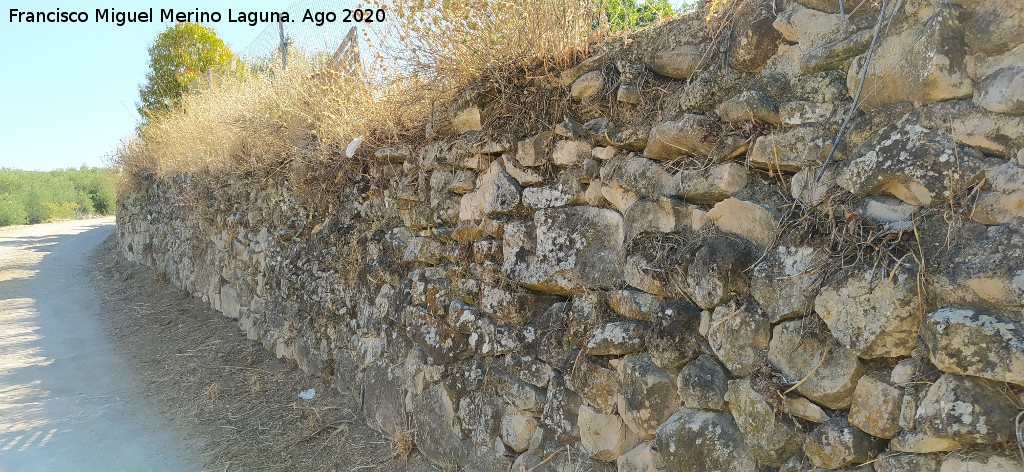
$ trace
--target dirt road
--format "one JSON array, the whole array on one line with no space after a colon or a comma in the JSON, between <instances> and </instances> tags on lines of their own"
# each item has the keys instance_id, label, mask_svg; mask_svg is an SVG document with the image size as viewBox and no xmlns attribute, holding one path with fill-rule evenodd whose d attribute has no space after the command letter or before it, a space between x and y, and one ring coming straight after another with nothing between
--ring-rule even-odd
<instances>
[{"instance_id":1,"label":"dirt road","mask_svg":"<svg viewBox=\"0 0 1024 472\"><path fill-rule=\"evenodd\" d=\"M145 397L145 385L128 359L112 343L102 324L98 292L90 281L88 260L94 248L113 232L113 218L18 227L0 230L0 472L27 471L104 470L159 471L200 470L193 458L197 447L186 442L181 428L167 422L160 409Z\"/></svg>"}]
</instances>

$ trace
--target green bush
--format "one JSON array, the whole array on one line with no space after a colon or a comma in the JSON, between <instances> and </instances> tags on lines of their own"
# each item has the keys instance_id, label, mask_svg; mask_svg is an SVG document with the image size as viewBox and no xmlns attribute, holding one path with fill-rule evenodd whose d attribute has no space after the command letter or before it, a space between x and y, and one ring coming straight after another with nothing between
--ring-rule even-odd
<instances>
[{"instance_id":1,"label":"green bush","mask_svg":"<svg viewBox=\"0 0 1024 472\"><path fill-rule=\"evenodd\" d=\"M40 223L57 219L64 219L87 215L104 215L113 214L115 207L115 178L113 169L83 167L76 169L65 169L46 172L16 170L4 168L0 170L0 226Z\"/></svg>"}]
</instances>

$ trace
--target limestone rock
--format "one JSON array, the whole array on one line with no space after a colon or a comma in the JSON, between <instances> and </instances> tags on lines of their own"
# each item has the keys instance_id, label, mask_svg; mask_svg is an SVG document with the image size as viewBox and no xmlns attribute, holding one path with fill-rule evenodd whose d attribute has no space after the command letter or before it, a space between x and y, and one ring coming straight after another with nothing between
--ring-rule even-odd
<instances>
[{"instance_id":1,"label":"limestone rock","mask_svg":"<svg viewBox=\"0 0 1024 472\"><path fill-rule=\"evenodd\" d=\"M704 157L710 155L715 146L715 141L709 141L707 137L720 134L721 124L713 118L704 115L686 114L676 121L666 121L655 126L650 133L644 155L652 159L672 159L688 155L694 155Z\"/></svg>"},{"instance_id":2,"label":"limestone rock","mask_svg":"<svg viewBox=\"0 0 1024 472\"><path fill-rule=\"evenodd\" d=\"M677 389L683 405L688 408L703 410L712 410L725 411L727 407L725 397L728 391L728 375L724 368L711 356L704 354L685 366L680 372L677 378Z\"/></svg>"},{"instance_id":3,"label":"limestone rock","mask_svg":"<svg viewBox=\"0 0 1024 472\"><path fill-rule=\"evenodd\" d=\"M603 414L587 405L581 405L578 414L578 424L583 447L592 458L604 461L614 461L622 454L636 446L637 440L633 433L617 415Z\"/></svg>"},{"instance_id":4,"label":"limestone rock","mask_svg":"<svg viewBox=\"0 0 1024 472\"><path fill-rule=\"evenodd\" d=\"M452 395L442 383L426 390L413 400L413 420L415 431L414 441L417 448L430 462L440 465L446 463L460 465L466 464L469 460L470 448L466 441L461 439L461 433L456 423L454 407Z\"/></svg>"},{"instance_id":5,"label":"limestone rock","mask_svg":"<svg viewBox=\"0 0 1024 472\"><path fill-rule=\"evenodd\" d=\"M660 454L652 449L650 441L639 444L627 453L622 455L617 458L616 463L619 472L659 472L665 470L665 465Z\"/></svg>"},{"instance_id":6,"label":"limestone rock","mask_svg":"<svg viewBox=\"0 0 1024 472\"><path fill-rule=\"evenodd\" d=\"M849 422L861 430L877 437L891 439L900 431L899 418L903 400L903 393L901 389L889 385L870 376L864 376L858 381L849 415Z\"/></svg>"},{"instance_id":7,"label":"limestone rock","mask_svg":"<svg viewBox=\"0 0 1024 472\"><path fill-rule=\"evenodd\" d=\"M809 421L817 423L823 423L830 418L821 407L803 397L797 396L795 397L787 397L782 400L779 406L779 410L786 414Z\"/></svg>"},{"instance_id":8,"label":"limestone rock","mask_svg":"<svg viewBox=\"0 0 1024 472\"><path fill-rule=\"evenodd\" d=\"M558 299L552 296L523 291L508 291L501 288L483 284L479 292L479 300L480 310L498 322L507 325L518 325L530 321L535 317L539 315Z\"/></svg>"},{"instance_id":9,"label":"limestone rock","mask_svg":"<svg viewBox=\"0 0 1024 472\"><path fill-rule=\"evenodd\" d=\"M552 161L555 165L562 166L571 166L578 165L587 157L591 155L591 148L588 144L578 141L568 140L556 141L552 157Z\"/></svg>"},{"instance_id":10,"label":"limestone rock","mask_svg":"<svg viewBox=\"0 0 1024 472\"><path fill-rule=\"evenodd\" d=\"M502 414L504 403L500 397L474 392L462 397L459 402L458 413L458 421L473 443L479 446L489 446L494 444L494 439L500 437L502 425Z\"/></svg>"},{"instance_id":11,"label":"limestone rock","mask_svg":"<svg viewBox=\"0 0 1024 472\"><path fill-rule=\"evenodd\" d=\"M947 254L940 253L940 259L933 261L940 270L933 271L933 292L952 305L986 310L1010 316L1017 321L1023 321L1018 308L1024 306L1024 246L1023 219L1017 219L1007 224L972 231L962 244L954 246Z\"/></svg>"},{"instance_id":12,"label":"limestone rock","mask_svg":"<svg viewBox=\"0 0 1024 472\"><path fill-rule=\"evenodd\" d=\"M564 379L561 374L555 373L551 378L548 385L546 399L541 417L541 424L545 427L545 432L550 434L555 442L559 444L566 444L578 441L580 436L578 426L578 412L582 402L579 396L567 387Z\"/></svg>"},{"instance_id":13,"label":"limestone rock","mask_svg":"<svg viewBox=\"0 0 1024 472\"><path fill-rule=\"evenodd\" d=\"M522 193L522 202L525 207L535 209L552 208L565 206L581 202L583 198L583 190L578 182L571 180L562 180L551 185L529 187L525 188Z\"/></svg>"},{"instance_id":14,"label":"limestone rock","mask_svg":"<svg viewBox=\"0 0 1024 472\"><path fill-rule=\"evenodd\" d=\"M507 173L521 185L527 187L542 183L547 179L536 169L522 165L512 154L507 153L502 155L502 162ZM455 193L469 193L467 192L457 192ZM470 187L469 192L474 188ZM460 190L465 187L460 186Z\"/></svg>"},{"instance_id":15,"label":"limestone rock","mask_svg":"<svg viewBox=\"0 0 1024 472\"><path fill-rule=\"evenodd\" d=\"M775 326L768 353L768 360L791 382L801 381L820 363L822 364L797 388L798 392L816 402L833 409L847 408L851 403L854 390L864 370L862 363L852 351L842 346L826 334L809 330L800 319L782 322Z\"/></svg>"},{"instance_id":16,"label":"limestone rock","mask_svg":"<svg viewBox=\"0 0 1024 472\"><path fill-rule=\"evenodd\" d=\"M878 447L867 434L851 425L843 418L833 418L820 425L808 435L804 449L805 453L812 465L827 469L836 469L857 463L865 462L873 458L878 452Z\"/></svg>"},{"instance_id":17,"label":"limestone rock","mask_svg":"<svg viewBox=\"0 0 1024 472\"><path fill-rule=\"evenodd\" d=\"M730 44L729 59L729 65L733 68L752 73L760 71L775 53L781 40L781 35L772 26L775 19L773 3L769 2L747 2L742 4L734 11L732 19L733 38Z\"/></svg>"},{"instance_id":18,"label":"limestone rock","mask_svg":"<svg viewBox=\"0 0 1024 472\"><path fill-rule=\"evenodd\" d=\"M987 110L994 112L1019 115L1024 114L1024 67L1016 67L1002 69L990 75L976 88L974 96L974 103Z\"/></svg>"},{"instance_id":19,"label":"limestone rock","mask_svg":"<svg viewBox=\"0 0 1024 472\"><path fill-rule=\"evenodd\" d=\"M720 103L715 110L720 119L726 122L757 120L773 124L781 124L779 115L778 104L772 98L757 90L746 90Z\"/></svg>"},{"instance_id":20,"label":"limestone rock","mask_svg":"<svg viewBox=\"0 0 1024 472\"><path fill-rule=\"evenodd\" d=\"M613 210L584 206L559 208L543 209L534 213L533 223L536 229L536 252L525 264L514 259L512 263L505 266L506 273L520 279L525 287L544 292L559 294L570 294L586 289L612 286L620 278L624 233L622 216ZM509 251L505 251L507 261L509 261Z\"/></svg>"},{"instance_id":21,"label":"limestone rock","mask_svg":"<svg viewBox=\"0 0 1024 472\"><path fill-rule=\"evenodd\" d=\"M616 409L617 375L615 371L600 365L588 356L581 354L570 367L572 376L569 380L569 384L585 403L600 412L606 414L612 414Z\"/></svg>"},{"instance_id":22,"label":"limestone rock","mask_svg":"<svg viewBox=\"0 0 1024 472\"><path fill-rule=\"evenodd\" d=\"M750 264L748 253L728 238L716 238L709 241L697 251L692 262L687 268L686 287L687 294L699 307L710 310L728 301L737 293L745 289L748 283L743 272Z\"/></svg>"},{"instance_id":23,"label":"limestone rock","mask_svg":"<svg viewBox=\"0 0 1024 472\"><path fill-rule=\"evenodd\" d=\"M952 137L956 142L979 149L988 154L1010 157L1015 155L1024 145L1024 117L1006 114L989 112L976 106L969 100L950 100L943 102L939 102L919 108L920 124L930 129L943 130L951 130ZM965 158L965 152L961 149L961 159Z\"/></svg>"},{"instance_id":24,"label":"limestone rock","mask_svg":"<svg viewBox=\"0 0 1024 472\"><path fill-rule=\"evenodd\" d=\"M1014 429L1014 418L1017 411L1007 397L994 387L972 378L946 373L931 386L919 405L915 420L918 429L927 434L956 441L962 445L975 444L996 444L1015 438Z\"/></svg>"},{"instance_id":25,"label":"limestone rock","mask_svg":"<svg viewBox=\"0 0 1024 472\"><path fill-rule=\"evenodd\" d=\"M707 170L695 169L684 169L673 176L675 195L690 202L706 204L713 204L729 198L737 193L747 185L749 177L747 169L743 166L733 162L727 162L713 167Z\"/></svg>"},{"instance_id":26,"label":"limestone rock","mask_svg":"<svg viewBox=\"0 0 1024 472\"><path fill-rule=\"evenodd\" d=\"M542 412L545 403L546 396L543 390L522 381L503 369L492 364L487 371L489 381L493 383L498 394L514 407L520 410L532 412Z\"/></svg>"},{"instance_id":27,"label":"limestone rock","mask_svg":"<svg viewBox=\"0 0 1024 472\"><path fill-rule=\"evenodd\" d=\"M462 134L467 132L481 129L481 109L475 105L471 105L456 111L452 115L452 124L455 128L457 133Z\"/></svg>"},{"instance_id":28,"label":"limestone rock","mask_svg":"<svg viewBox=\"0 0 1024 472\"><path fill-rule=\"evenodd\" d=\"M656 365L647 354L625 356L617 368L619 388L619 400L618 407L619 413L626 425L642 440L653 439L658 426L674 413L678 405L676 395L676 380Z\"/></svg>"},{"instance_id":29,"label":"limestone rock","mask_svg":"<svg viewBox=\"0 0 1024 472\"><path fill-rule=\"evenodd\" d=\"M496 161L491 163L487 170L478 177L476 189L468 194L463 195L460 207L459 216L460 221L473 221L481 219L485 216L498 214L509 213L517 208L520 201L521 187L515 180L511 178L500 163Z\"/></svg>"},{"instance_id":30,"label":"limestone rock","mask_svg":"<svg viewBox=\"0 0 1024 472\"><path fill-rule=\"evenodd\" d=\"M880 459L872 464L876 472L939 472L939 458L934 454L914 454L884 453Z\"/></svg>"},{"instance_id":31,"label":"limestone rock","mask_svg":"<svg viewBox=\"0 0 1024 472\"><path fill-rule=\"evenodd\" d=\"M760 364L769 345L771 334L771 326L767 318L754 307L745 304L741 305L734 302L730 304L717 307L713 313L707 339L713 351L731 373L738 377L748 376Z\"/></svg>"},{"instance_id":32,"label":"limestone rock","mask_svg":"<svg viewBox=\"0 0 1024 472\"><path fill-rule=\"evenodd\" d=\"M765 314L773 324L782 320L807 314L812 305L814 295L817 291L818 279L816 272L825 261L824 255L819 251L807 246L780 246L770 252L754 267L750 277L750 294L757 300Z\"/></svg>"},{"instance_id":33,"label":"limestone rock","mask_svg":"<svg viewBox=\"0 0 1024 472\"><path fill-rule=\"evenodd\" d=\"M990 225L999 224L1005 224L1016 218L1024 217L1024 191L1017 191L1012 193L988 192L982 191L974 204L971 218L981 223Z\"/></svg>"},{"instance_id":34,"label":"limestone rock","mask_svg":"<svg viewBox=\"0 0 1024 472\"><path fill-rule=\"evenodd\" d=\"M924 206L936 206L946 202L943 194L948 188L950 179L972 185L981 179L980 165L968 156L958 152L949 139L908 120L904 120L885 128L860 145L853 153L856 157L844 167L837 179L838 185L856 194L863 195L891 194L909 203Z\"/></svg>"},{"instance_id":35,"label":"limestone rock","mask_svg":"<svg viewBox=\"0 0 1024 472\"><path fill-rule=\"evenodd\" d=\"M595 70L584 74L573 82L570 91L570 97L576 101L581 101L589 99L593 97L600 91L604 84L603 73L599 70Z\"/></svg>"},{"instance_id":36,"label":"limestone rock","mask_svg":"<svg viewBox=\"0 0 1024 472\"><path fill-rule=\"evenodd\" d=\"M662 302L659 297L643 292L634 290L623 289L619 290L614 290L608 293L608 304L616 313L626 318L643 321L649 321L653 313L657 311Z\"/></svg>"},{"instance_id":37,"label":"limestone rock","mask_svg":"<svg viewBox=\"0 0 1024 472\"><path fill-rule=\"evenodd\" d=\"M717 203L707 214L707 219L715 224L720 229L725 232L735 234L749 241L759 248L765 248L773 243L780 229L777 217L762 206L755 203L734 198L730 198Z\"/></svg>"},{"instance_id":38,"label":"limestone rock","mask_svg":"<svg viewBox=\"0 0 1024 472\"><path fill-rule=\"evenodd\" d=\"M956 10L950 5L943 5L936 8L934 14L922 24L909 27L901 32L882 37L873 54L863 86L868 93L861 97L861 107L869 110L900 101L909 100L923 104L971 95L974 86L966 73L964 62L965 46L956 17ZM865 55L858 57L850 68L847 79L847 88L852 91L857 89L862 73Z\"/></svg>"},{"instance_id":39,"label":"limestone rock","mask_svg":"<svg viewBox=\"0 0 1024 472\"><path fill-rule=\"evenodd\" d=\"M837 193L835 180L836 176L836 171L834 167L829 167L822 173L820 181L817 177L820 170L813 168L808 168L802 169L795 174L791 180L790 189L791 195L795 200L807 205L815 206L832 197Z\"/></svg>"},{"instance_id":40,"label":"limestone rock","mask_svg":"<svg viewBox=\"0 0 1024 472\"><path fill-rule=\"evenodd\" d=\"M650 329L646 336L646 346L654 363L661 368L674 370L681 367L695 358L703 351L697 330L700 318L700 309L688 300L683 298L666 301L651 315Z\"/></svg>"},{"instance_id":41,"label":"limestone rock","mask_svg":"<svg viewBox=\"0 0 1024 472\"><path fill-rule=\"evenodd\" d=\"M756 461L742 434L729 414L696 410L684 408L678 411L659 427L656 433L655 444L669 470L713 470L729 472L744 472L756 469Z\"/></svg>"},{"instance_id":42,"label":"limestone rock","mask_svg":"<svg viewBox=\"0 0 1024 472\"><path fill-rule=\"evenodd\" d=\"M893 451L922 454L951 451L960 448L959 444L955 441L947 438L939 437L916 430L902 433L891 440L889 444L889 449Z\"/></svg>"},{"instance_id":43,"label":"limestone rock","mask_svg":"<svg viewBox=\"0 0 1024 472\"><path fill-rule=\"evenodd\" d=\"M518 142L515 158L522 166L529 167L535 167L543 165L547 161L548 149L551 145L554 133L546 131L525 139Z\"/></svg>"},{"instance_id":44,"label":"limestone rock","mask_svg":"<svg viewBox=\"0 0 1024 472\"><path fill-rule=\"evenodd\" d=\"M656 201L641 199L628 207L624 215L625 240L629 241L643 232L669 233L675 230L677 225L676 213L671 206L663 203L668 203L668 199ZM690 209L683 203L674 208L680 210L681 217L689 216L684 211Z\"/></svg>"},{"instance_id":45,"label":"limestone rock","mask_svg":"<svg viewBox=\"0 0 1024 472\"><path fill-rule=\"evenodd\" d=\"M1010 456L993 454L989 455L981 454L959 455L954 454L947 457L942 463L939 472L964 472L979 471L983 470L989 472L1017 472L1024 470L1024 466L1018 458Z\"/></svg>"},{"instance_id":46,"label":"limestone rock","mask_svg":"<svg viewBox=\"0 0 1024 472\"><path fill-rule=\"evenodd\" d=\"M881 275L870 269L853 269L841 275L821 289L814 303L817 314L827 325L837 340L862 358L898 357L910 354L922 320L922 295L918 291L916 275L905 267Z\"/></svg>"},{"instance_id":47,"label":"limestone rock","mask_svg":"<svg viewBox=\"0 0 1024 472\"><path fill-rule=\"evenodd\" d=\"M611 185L615 185L629 190L647 198L656 198L674 193L672 175L658 162L644 158L631 152L628 156L620 158L612 158L601 168L600 177L602 182Z\"/></svg>"},{"instance_id":48,"label":"limestone rock","mask_svg":"<svg viewBox=\"0 0 1024 472\"><path fill-rule=\"evenodd\" d=\"M635 321L616 321L604 325L594 330L586 344L586 351L592 355L624 355L639 352L644 346L644 336L648 329L647 323Z\"/></svg>"},{"instance_id":49,"label":"limestone rock","mask_svg":"<svg viewBox=\"0 0 1024 472\"><path fill-rule=\"evenodd\" d=\"M968 45L973 49L989 55L998 54L1008 50L1024 42L1024 17L1021 13L1024 8L1024 3L1019 0L1011 0L999 5L990 4L986 2L962 1L955 2L965 7L963 14L963 26L965 39Z\"/></svg>"},{"instance_id":50,"label":"limestone rock","mask_svg":"<svg viewBox=\"0 0 1024 472\"><path fill-rule=\"evenodd\" d=\"M363 410L366 420L367 426L382 433L389 431L403 430L407 428L404 381L400 378L399 371L391 368L390 363L382 359L373 363L368 366L364 376L363 399Z\"/></svg>"},{"instance_id":51,"label":"limestone rock","mask_svg":"<svg viewBox=\"0 0 1024 472\"><path fill-rule=\"evenodd\" d=\"M754 390L749 379L730 381L727 397L729 408L738 427L759 464L779 466L787 459L802 449L804 438L793 423L778 415L761 394Z\"/></svg>"},{"instance_id":52,"label":"limestone rock","mask_svg":"<svg viewBox=\"0 0 1024 472\"><path fill-rule=\"evenodd\" d=\"M649 67L659 74L670 77L686 79L690 77L700 64L705 51L701 46L693 44L685 44L673 49L669 49L658 51L651 59L648 63Z\"/></svg>"},{"instance_id":53,"label":"limestone rock","mask_svg":"<svg viewBox=\"0 0 1024 472\"><path fill-rule=\"evenodd\" d=\"M862 209L861 216L874 222L884 224L887 228L896 227L912 228L913 225L912 218L913 213L919 210L919 206L904 202L896 198L887 196L881 196L867 198Z\"/></svg>"},{"instance_id":54,"label":"limestone rock","mask_svg":"<svg viewBox=\"0 0 1024 472\"><path fill-rule=\"evenodd\" d=\"M1020 385L1024 384L1024 327L1008 318L958 308L943 308L927 316L922 333L932 363L942 371L991 379Z\"/></svg>"},{"instance_id":55,"label":"limestone rock","mask_svg":"<svg viewBox=\"0 0 1024 472\"><path fill-rule=\"evenodd\" d=\"M531 439L538 426L537 420L531 416L521 415L505 415L501 421L501 437L503 442L514 451L519 452L523 452L527 450L530 444Z\"/></svg>"}]
</instances>

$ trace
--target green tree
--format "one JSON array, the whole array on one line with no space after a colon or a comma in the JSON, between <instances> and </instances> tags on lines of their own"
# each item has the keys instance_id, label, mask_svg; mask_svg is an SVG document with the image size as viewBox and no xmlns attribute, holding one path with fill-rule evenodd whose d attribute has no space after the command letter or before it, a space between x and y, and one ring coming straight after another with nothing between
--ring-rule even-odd
<instances>
[{"instance_id":1,"label":"green tree","mask_svg":"<svg viewBox=\"0 0 1024 472\"><path fill-rule=\"evenodd\" d=\"M150 72L147 73L146 82L140 89L139 113L144 117L151 113L165 110L177 103L191 82L211 67L229 62L233 54L212 28L206 27L199 24L185 22L170 26L158 35L154 42L148 49L150 60Z\"/></svg>"},{"instance_id":2,"label":"green tree","mask_svg":"<svg viewBox=\"0 0 1024 472\"><path fill-rule=\"evenodd\" d=\"M618 31L633 28L657 21L675 12L667 0L620 0L603 0L600 4L608 25L612 31Z\"/></svg>"}]
</instances>

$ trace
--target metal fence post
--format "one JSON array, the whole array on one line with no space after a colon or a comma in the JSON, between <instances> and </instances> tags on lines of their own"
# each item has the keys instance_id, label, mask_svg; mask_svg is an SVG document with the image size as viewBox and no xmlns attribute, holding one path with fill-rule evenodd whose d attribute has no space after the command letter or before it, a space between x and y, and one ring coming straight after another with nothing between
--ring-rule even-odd
<instances>
[{"instance_id":1,"label":"metal fence post","mask_svg":"<svg viewBox=\"0 0 1024 472\"><path fill-rule=\"evenodd\" d=\"M279 27L280 45L282 65L283 68L287 68L287 40L283 28L284 22L279 20Z\"/></svg>"}]
</instances>

